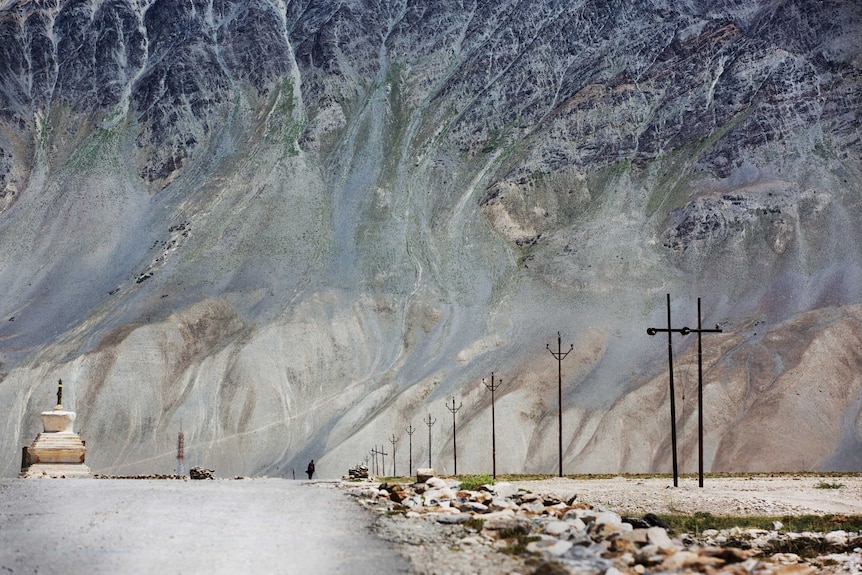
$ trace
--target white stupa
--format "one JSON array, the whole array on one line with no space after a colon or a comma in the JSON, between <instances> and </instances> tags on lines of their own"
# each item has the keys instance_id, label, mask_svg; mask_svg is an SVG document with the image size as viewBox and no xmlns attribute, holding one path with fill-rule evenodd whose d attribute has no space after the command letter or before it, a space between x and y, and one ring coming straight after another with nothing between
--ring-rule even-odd
<instances>
[{"instance_id":1,"label":"white stupa","mask_svg":"<svg viewBox=\"0 0 862 575\"><path fill-rule=\"evenodd\" d=\"M38 434L32 445L25 449L20 477L28 478L41 477L72 478L83 478L92 477L90 469L84 464L86 448L79 436L72 430L77 413L63 410L62 403L62 380L58 380L57 404L52 411L41 412L43 432Z\"/></svg>"}]
</instances>

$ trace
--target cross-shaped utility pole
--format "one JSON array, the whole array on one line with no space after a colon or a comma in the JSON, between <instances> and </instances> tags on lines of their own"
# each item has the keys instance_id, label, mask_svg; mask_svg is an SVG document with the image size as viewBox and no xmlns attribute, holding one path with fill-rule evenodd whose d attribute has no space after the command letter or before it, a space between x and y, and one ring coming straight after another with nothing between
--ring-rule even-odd
<instances>
[{"instance_id":1,"label":"cross-shaped utility pole","mask_svg":"<svg viewBox=\"0 0 862 575\"><path fill-rule=\"evenodd\" d=\"M372 454L374 458L374 466L373 471L374 475L379 475L379 471L378 462L377 456L381 453L377 449L376 443L374 447L371 451Z\"/></svg>"},{"instance_id":2,"label":"cross-shaped utility pole","mask_svg":"<svg viewBox=\"0 0 862 575\"><path fill-rule=\"evenodd\" d=\"M496 481L496 453L495 430L495 411L494 394L496 390L503 381L498 379L495 385L495 379L494 372L492 372L490 385L483 377L482 381L486 388L491 391L492 407L492 461L493 477Z\"/></svg>"},{"instance_id":3,"label":"cross-shaped utility pole","mask_svg":"<svg viewBox=\"0 0 862 575\"><path fill-rule=\"evenodd\" d=\"M455 399L453 395L451 407L447 402L446 406L448 410L452 413L453 417L453 446L454 468L454 474L457 475L457 457L456 434L456 412L461 409L463 404L461 401L457 407L455 407Z\"/></svg>"},{"instance_id":4,"label":"cross-shaped utility pole","mask_svg":"<svg viewBox=\"0 0 862 575\"><path fill-rule=\"evenodd\" d=\"M703 447L703 383L702 360L702 333L722 333L721 329L717 326L713 329L703 329L701 322L701 298L698 296L698 329L693 329L686 327L678 329L671 329L670 294L667 294L667 306L668 328L647 328L648 335L654 335L659 332L668 332L668 340L669 370L670 392L671 422L673 462L674 486L678 486L677 451L676 430L675 401L673 378L672 332L676 332L685 335L696 332L698 336L698 427L699 487L703 487L704 464Z\"/></svg>"},{"instance_id":5,"label":"cross-shaped utility pole","mask_svg":"<svg viewBox=\"0 0 862 575\"><path fill-rule=\"evenodd\" d=\"M409 470L408 475L413 475L412 452L412 436L416 429L412 427L412 423L410 423L406 431L409 437Z\"/></svg>"},{"instance_id":6,"label":"cross-shaped utility pole","mask_svg":"<svg viewBox=\"0 0 862 575\"><path fill-rule=\"evenodd\" d=\"M427 420L423 419L423 421L428 427L428 467L430 468L432 467L431 462L431 444L432 446L431 437L431 428L436 422L436 418L432 419L429 411Z\"/></svg>"},{"instance_id":7,"label":"cross-shaped utility pole","mask_svg":"<svg viewBox=\"0 0 862 575\"><path fill-rule=\"evenodd\" d=\"M559 477L563 477L563 461L562 438L562 384L561 367L562 361L573 349L573 344L570 345L570 349L563 354L561 344L561 335L558 331L558 351L554 352L550 350L549 344L546 345L546 349L557 359L558 363L558 442L559 464Z\"/></svg>"},{"instance_id":8,"label":"cross-shaped utility pole","mask_svg":"<svg viewBox=\"0 0 862 575\"><path fill-rule=\"evenodd\" d=\"M392 457L393 455L393 472L392 470L393 477L397 477L396 470L396 463L395 450L397 441L394 432L389 440L392 446L393 452Z\"/></svg>"}]
</instances>

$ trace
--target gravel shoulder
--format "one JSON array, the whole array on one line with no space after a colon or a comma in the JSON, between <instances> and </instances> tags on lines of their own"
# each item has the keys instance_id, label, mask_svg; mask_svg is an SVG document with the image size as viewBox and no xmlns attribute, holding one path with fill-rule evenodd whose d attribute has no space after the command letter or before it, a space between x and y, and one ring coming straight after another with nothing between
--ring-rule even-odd
<instances>
[{"instance_id":1,"label":"gravel shoulder","mask_svg":"<svg viewBox=\"0 0 862 575\"><path fill-rule=\"evenodd\" d=\"M609 479L581 479L559 478L512 482L516 487L539 494L553 494L563 496L576 496L579 501L629 515L652 513L661 514L706 512L716 515L825 515L829 514L862 515L862 475L823 476L811 475L781 475L773 476L756 475L733 477L706 478L702 489L695 478L681 478L676 488L670 478L617 477ZM842 485L837 488L822 488L827 485Z\"/></svg>"},{"instance_id":2,"label":"gravel shoulder","mask_svg":"<svg viewBox=\"0 0 862 575\"><path fill-rule=\"evenodd\" d=\"M858 575L862 570L862 552L857 548L851 552L805 560L793 554L762 554L751 551L723 551L704 548L715 543L684 543L681 538L673 542L674 550L667 550L657 560L626 556L611 539L586 551L576 545L556 560L541 553L505 553L507 542L489 533L487 528L453 524L441 520L448 515L433 507L417 512L395 513L384 491L374 488L382 483L372 480L361 484L343 482L342 487L353 492L364 506L378 512L373 529L376 535L398 549L411 562L411 572L419 574L455 575L609 573L653 573L667 567L672 572L696 573L717 560L715 554L724 554L725 559L735 554L736 564L727 566L721 573L742 573L811 575L816 572L832 575ZM600 479L557 478L509 481L514 488L546 499L574 501L573 505L612 512L604 515L639 517L649 514L689 514L705 512L718 516L862 515L862 475L823 476L805 475L761 475L707 478L702 489L695 479L683 478L675 488L670 478L619 477ZM533 515L536 525L545 525L554 520ZM607 557L597 549L617 549ZM565 542L551 541L548 545L570 545ZM645 570L638 562L654 566ZM648 546L632 553L646 553ZM837 536L853 536L858 542L858 533Z\"/></svg>"}]
</instances>

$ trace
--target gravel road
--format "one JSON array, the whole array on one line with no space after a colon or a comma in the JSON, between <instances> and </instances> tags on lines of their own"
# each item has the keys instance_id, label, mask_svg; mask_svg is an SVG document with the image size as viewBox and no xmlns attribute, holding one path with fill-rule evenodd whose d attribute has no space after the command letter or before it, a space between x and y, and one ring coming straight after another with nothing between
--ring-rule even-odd
<instances>
[{"instance_id":1,"label":"gravel road","mask_svg":"<svg viewBox=\"0 0 862 575\"><path fill-rule=\"evenodd\" d=\"M372 535L369 527L375 519L340 489L309 486L303 481L272 479L198 481L162 480L42 479L0 479L0 574L13 573L67 574L136 573L180 574L185 573L372 573L391 574L408 572L408 565L392 546Z\"/></svg>"}]
</instances>

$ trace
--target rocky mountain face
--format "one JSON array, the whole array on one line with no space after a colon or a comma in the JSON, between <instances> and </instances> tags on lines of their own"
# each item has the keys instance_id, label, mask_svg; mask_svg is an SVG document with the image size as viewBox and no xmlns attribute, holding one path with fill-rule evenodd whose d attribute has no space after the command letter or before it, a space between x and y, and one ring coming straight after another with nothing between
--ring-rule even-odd
<instances>
[{"instance_id":1,"label":"rocky mountain face","mask_svg":"<svg viewBox=\"0 0 862 575\"><path fill-rule=\"evenodd\" d=\"M343 475L376 445L395 450L399 471L407 472L408 443L415 461L453 472L451 397L464 404L457 417L459 473L488 472L491 466L491 394L483 383L494 374L497 472L557 471L557 360L557 331L571 352L562 363L565 472L669 472L671 455L666 336L647 336L646 327L666 327L665 294L671 294L673 327L697 326L697 297L702 298L704 327L721 326L722 334L703 334L705 450L707 470L862 469L862 203L860 119L862 80L862 6L851 0L652 2L281 0L6 0L0 6L0 381L2 476L17 474L20 450L39 430L39 412L52 407L56 380L64 378L64 407L75 410L94 473L168 473L174 468L177 432L184 430L187 464L215 468L219 474L289 475L314 457L321 477ZM681 470L697 470L697 338L675 334L673 346Z\"/></svg>"}]
</instances>

